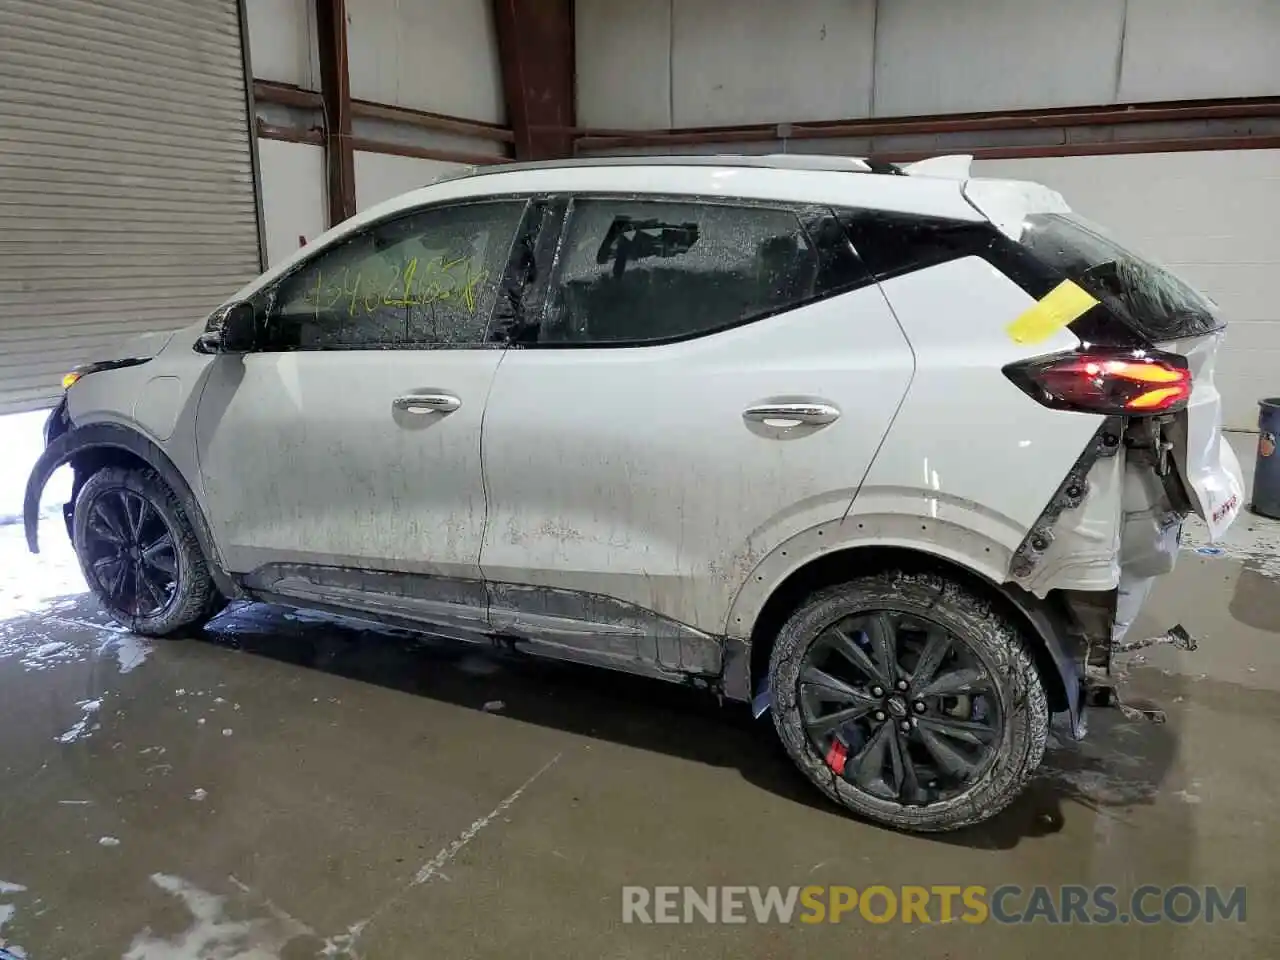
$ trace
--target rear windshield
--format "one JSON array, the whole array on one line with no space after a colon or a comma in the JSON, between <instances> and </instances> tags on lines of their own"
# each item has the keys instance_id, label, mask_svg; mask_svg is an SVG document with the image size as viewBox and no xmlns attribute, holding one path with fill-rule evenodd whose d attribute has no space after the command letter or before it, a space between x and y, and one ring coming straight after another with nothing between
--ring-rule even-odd
<instances>
[{"instance_id":1,"label":"rear windshield","mask_svg":"<svg viewBox=\"0 0 1280 960\"><path fill-rule=\"evenodd\" d=\"M1074 215L1034 214L1027 217L1020 241L1045 263L1058 270L1092 294L1130 328L1154 341L1169 340L1202 335L1224 326L1213 302L1170 272L1123 247L1097 227Z\"/></svg>"}]
</instances>

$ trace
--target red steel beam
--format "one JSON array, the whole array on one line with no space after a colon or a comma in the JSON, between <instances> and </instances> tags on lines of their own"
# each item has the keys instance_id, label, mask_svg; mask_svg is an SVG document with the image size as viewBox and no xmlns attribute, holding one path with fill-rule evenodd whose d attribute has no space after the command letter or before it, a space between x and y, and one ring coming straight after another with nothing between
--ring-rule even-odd
<instances>
[{"instance_id":1,"label":"red steel beam","mask_svg":"<svg viewBox=\"0 0 1280 960\"><path fill-rule=\"evenodd\" d=\"M293 85L274 81L254 80L254 99L258 102L264 102L304 109L322 109L325 103L322 94Z\"/></svg>"},{"instance_id":2,"label":"red steel beam","mask_svg":"<svg viewBox=\"0 0 1280 960\"><path fill-rule=\"evenodd\" d=\"M484 154L440 148L424 147L380 141L356 137L352 142L354 151L368 152L479 166L505 163L510 162L510 158L493 154Z\"/></svg>"},{"instance_id":3,"label":"red steel beam","mask_svg":"<svg viewBox=\"0 0 1280 960\"><path fill-rule=\"evenodd\" d=\"M327 175L328 221L331 227L352 216L356 211L354 156L352 141L352 110L349 76L345 0L314 0L315 6L323 108L325 117L325 140Z\"/></svg>"},{"instance_id":4,"label":"red steel beam","mask_svg":"<svg viewBox=\"0 0 1280 960\"><path fill-rule=\"evenodd\" d=\"M391 105L353 99L352 108L354 116L404 124L434 131L504 143L514 143L514 135L510 129L499 125Z\"/></svg>"},{"instance_id":5,"label":"red steel beam","mask_svg":"<svg viewBox=\"0 0 1280 960\"><path fill-rule=\"evenodd\" d=\"M531 160L564 158L572 155L575 117L573 0L494 0L494 12L508 121L514 136L514 152L517 159Z\"/></svg>"},{"instance_id":6,"label":"red steel beam","mask_svg":"<svg viewBox=\"0 0 1280 960\"><path fill-rule=\"evenodd\" d=\"M1280 117L1280 97L1202 101L1166 102L895 118L877 118L710 127L695 127L664 130L596 130L578 127L567 131L582 149L702 145L731 142L759 142L780 139L780 130L786 129L786 140L941 134L1145 123L1268 118Z\"/></svg>"}]
</instances>

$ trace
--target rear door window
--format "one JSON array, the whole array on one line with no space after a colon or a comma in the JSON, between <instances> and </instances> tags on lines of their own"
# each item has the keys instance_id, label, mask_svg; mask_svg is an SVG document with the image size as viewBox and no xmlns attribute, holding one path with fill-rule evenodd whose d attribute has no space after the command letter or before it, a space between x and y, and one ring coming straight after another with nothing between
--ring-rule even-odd
<instances>
[{"instance_id":1,"label":"rear door window","mask_svg":"<svg viewBox=\"0 0 1280 960\"><path fill-rule=\"evenodd\" d=\"M547 312L536 338L539 345L619 345L667 342L706 334L761 318L817 298L855 257L850 246L843 260L821 247L805 228L797 210L776 207L626 198L587 198L574 200L558 259L558 271L550 292Z\"/></svg>"}]
</instances>

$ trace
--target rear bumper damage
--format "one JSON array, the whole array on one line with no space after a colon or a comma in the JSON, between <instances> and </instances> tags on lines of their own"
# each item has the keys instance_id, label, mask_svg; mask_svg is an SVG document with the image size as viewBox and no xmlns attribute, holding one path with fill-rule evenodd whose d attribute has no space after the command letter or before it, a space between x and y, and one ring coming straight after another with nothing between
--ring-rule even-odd
<instances>
[{"instance_id":1,"label":"rear bumper damage","mask_svg":"<svg viewBox=\"0 0 1280 960\"><path fill-rule=\"evenodd\" d=\"M1079 653L1073 663L1081 677L1080 713L1087 706L1122 706L1115 692L1114 656L1157 643L1171 643L1192 651L1196 643L1178 626L1158 638L1131 640L1127 636L1158 579L1174 570L1183 524L1193 508L1171 454L1173 417L1132 418L1109 417L1103 424L1017 552L1011 569L1015 582L1038 598L1056 594L1067 613L1068 645Z\"/></svg>"}]
</instances>

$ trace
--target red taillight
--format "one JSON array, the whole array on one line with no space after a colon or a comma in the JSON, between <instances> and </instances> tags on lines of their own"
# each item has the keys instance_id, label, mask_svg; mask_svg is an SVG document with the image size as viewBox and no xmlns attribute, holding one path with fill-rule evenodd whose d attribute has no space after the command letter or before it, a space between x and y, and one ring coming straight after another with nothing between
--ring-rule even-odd
<instances>
[{"instance_id":1,"label":"red taillight","mask_svg":"<svg viewBox=\"0 0 1280 960\"><path fill-rule=\"evenodd\" d=\"M1090 351L1057 355L1011 365L1004 370L1013 382L1041 403L1059 409L1099 413L1140 415L1171 412L1183 408L1191 394L1192 378L1184 357L1158 353L1119 353Z\"/></svg>"}]
</instances>

